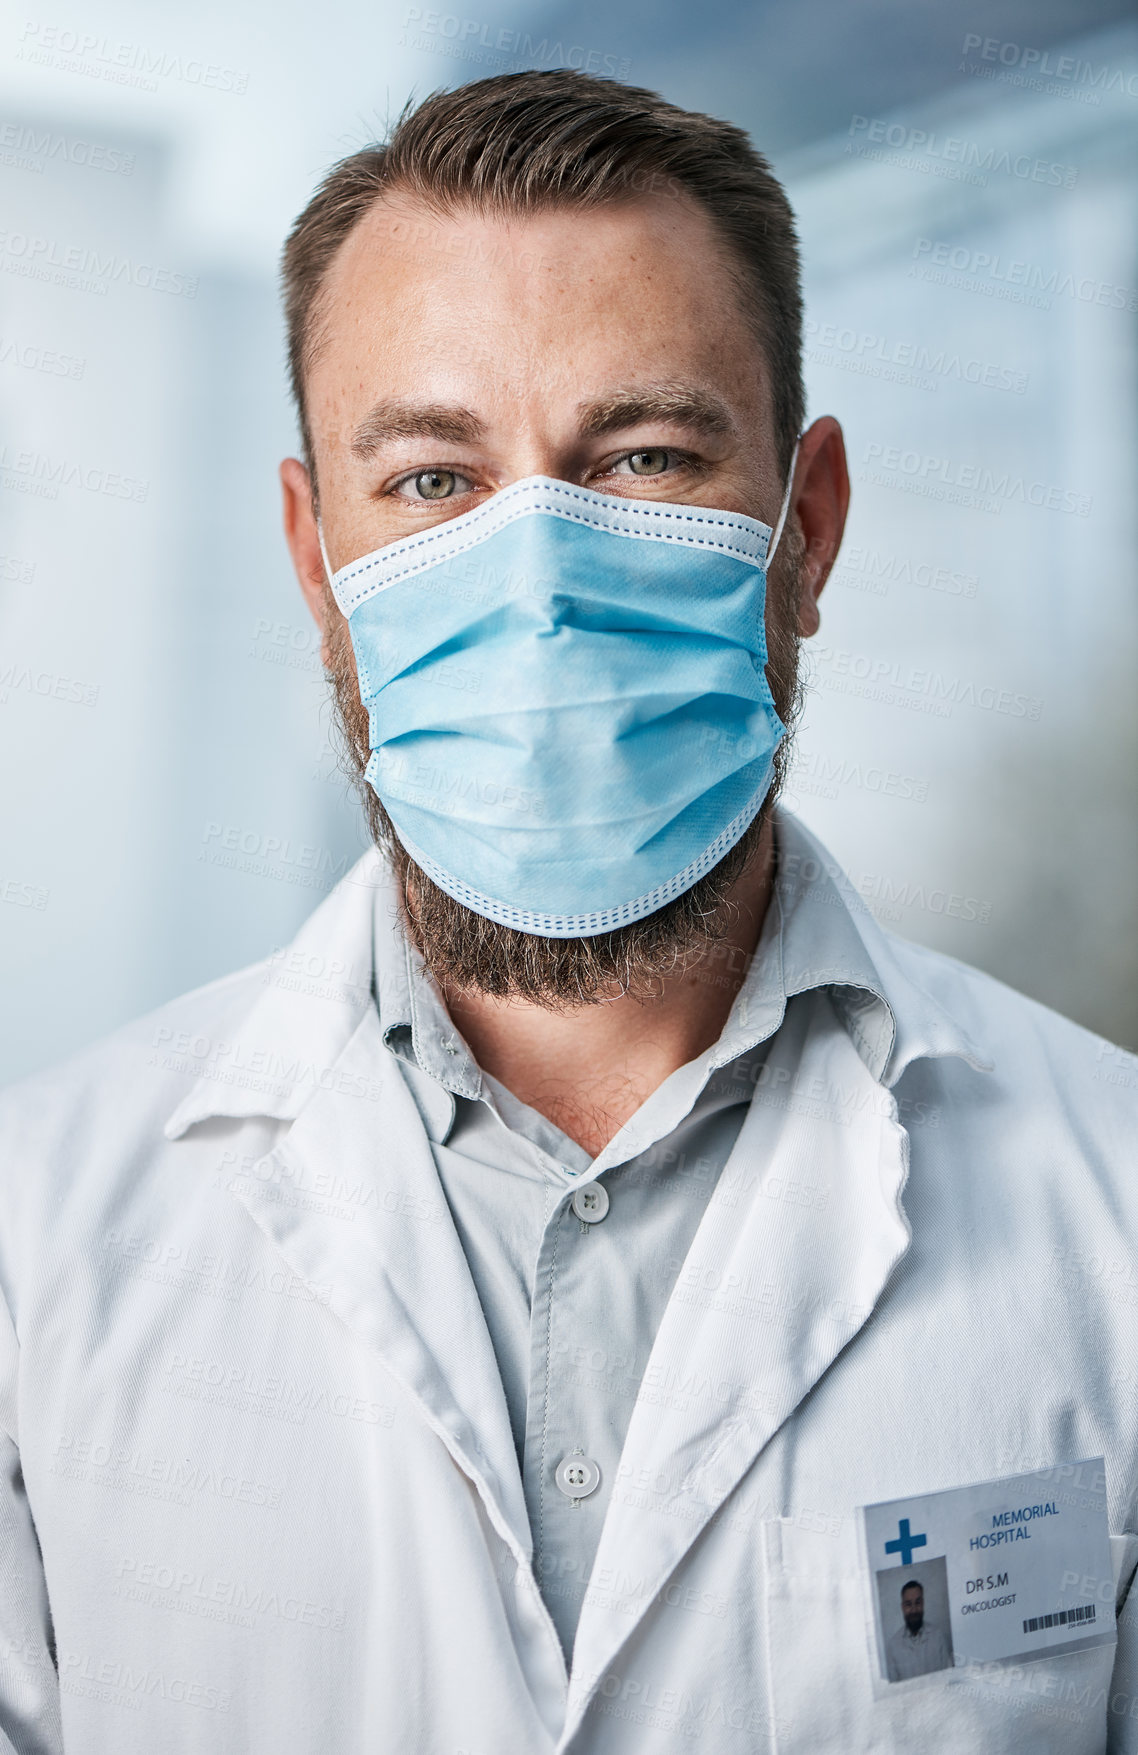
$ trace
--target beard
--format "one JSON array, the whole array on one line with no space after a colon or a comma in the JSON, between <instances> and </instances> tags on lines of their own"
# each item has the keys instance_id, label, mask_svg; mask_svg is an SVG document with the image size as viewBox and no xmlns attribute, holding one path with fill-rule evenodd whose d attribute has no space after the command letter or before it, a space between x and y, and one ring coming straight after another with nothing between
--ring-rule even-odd
<instances>
[{"instance_id":1,"label":"beard","mask_svg":"<svg viewBox=\"0 0 1138 1755\"><path fill-rule=\"evenodd\" d=\"M453 989L534 1003L554 1011L571 1010L626 995L645 1000L658 996L666 978L679 974L727 938L739 912L729 893L757 854L790 763L792 737L802 706L797 621L805 543L797 527L787 526L767 582L767 676L775 708L787 732L775 752L772 784L757 815L737 843L689 889L647 917L589 938L549 939L486 918L444 892L403 848L388 812L364 776L370 753L368 714L361 700L348 625L324 583L324 663L331 683L341 762L363 806L372 840L391 865L397 881L404 930L444 993Z\"/></svg>"}]
</instances>

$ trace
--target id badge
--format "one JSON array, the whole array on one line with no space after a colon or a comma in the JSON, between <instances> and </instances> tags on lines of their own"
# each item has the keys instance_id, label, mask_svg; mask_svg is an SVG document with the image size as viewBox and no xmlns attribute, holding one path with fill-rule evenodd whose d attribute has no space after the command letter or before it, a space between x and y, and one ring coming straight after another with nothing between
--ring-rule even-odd
<instances>
[{"instance_id":1,"label":"id badge","mask_svg":"<svg viewBox=\"0 0 1138 1755\"><path fill-rule=\"evenodd\" d=\"M1113 1642L1116 1638L1114 1583L1107 1514L1104 1459L1098 1458L861 1508L863 1544L871 1595L879 1688L885 1688L947 1670L975 1664L1022 1663Z\"/></svg>"}]
</instances>

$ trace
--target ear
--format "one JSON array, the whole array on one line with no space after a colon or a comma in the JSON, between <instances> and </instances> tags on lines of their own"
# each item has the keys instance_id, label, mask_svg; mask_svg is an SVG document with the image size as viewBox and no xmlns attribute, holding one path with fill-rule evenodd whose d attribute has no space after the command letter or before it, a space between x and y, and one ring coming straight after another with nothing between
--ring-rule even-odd
<instances>
[{"instance_id":1,"label":"ear","mask_svg":"<svg viewBox=\"0 0 1138 1755\"><path fill-rule=\"evenodd\" d=\"M806 544L797 630L804 639L814 635L820 626L819 598L839 551L851 496L842 430L834 417L824 416L814 422L800 440L789 514L797 518Z\"/></svg>"},{"instance_id":2,"label":"ear","mask_svg":"<svg viewBox=\"0 0 1138 1755\"><path fill-rule=\"evenodd\" d=\"M282 462L279 473L282 491L283 526L297 578L309 610L321 631L325 631L327 582L316 522L309 472L297 458L288 458Z\"/></svg>"}]
</instances>

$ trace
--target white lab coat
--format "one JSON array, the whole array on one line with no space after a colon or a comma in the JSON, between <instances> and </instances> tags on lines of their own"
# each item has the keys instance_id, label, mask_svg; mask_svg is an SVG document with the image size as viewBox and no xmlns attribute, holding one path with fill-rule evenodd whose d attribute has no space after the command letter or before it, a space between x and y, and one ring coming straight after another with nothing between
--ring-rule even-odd
<instances>
[{"instance_id":1,"label":"white lab coat","mask_svg":"<svg viewBox=\"0 0 1138 1755\"><path fill-rule=\"evenodd\" d=\"M530 1532L504 1395L479 1303L414 1103L382 1037L368 982L375 858L369 854L319 908L287 952L182 999L5 1097L0 1135L0 1749L42 1755L659 1755L694 1744L723 1755L907 1750L1082 1755L1138 1750L1135 1620L1124 1612L1121 1644L990 1673L946 1672L874 1698L856 1507L1103 1453L1120 1601L1138 1557L1137 1061L974 971L885 935L827 875L812 879L811 905L847 907L872 956L897 1032L879 1082L821 990L800 999L775 1040L735 1153L679 1275L650 1359L654 1392L636 1403L579 1627L571 1677L529 1567Z\"/></svg>"}]
</instances>

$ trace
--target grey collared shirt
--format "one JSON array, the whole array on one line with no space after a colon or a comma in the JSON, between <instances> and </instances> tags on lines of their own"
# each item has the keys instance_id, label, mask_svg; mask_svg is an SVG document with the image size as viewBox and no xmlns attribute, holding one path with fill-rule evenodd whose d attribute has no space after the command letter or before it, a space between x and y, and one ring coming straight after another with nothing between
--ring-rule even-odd
<instances>
[{"instance_id":1,"label":"grey collared shirt","mask_svg":"<svg viewBox=\"0 0 1138 1755\"><path fill-rule=\"evenodd\" d=\"M717 1043L662 1082L594 1160L559 1128L480 1069L452 1022L435 984L403 933L387 892L379 891L375 924L375 980L385 1044L396 1055L424 1122L444 1192L476 1286L502 1377L531 1525L534 1571L570 1664L575 1633L636 1396L683 1397L685 1385L655 1379L649 1365L654 1340L677 1275L720 1175L743 1175L729 1160L752 1096L763 1083L767 1050L795 994L828 986L861 1052L881 1064L892 1024L859 939L843 931L844 916L830 909L835 943L819 943L817 910L804 944L792 941L797 902L810 877L784 861L755 955ZM603 1189L586 1219L573 1209L574 1195L594 1182ZM574 1494L572 1462L578 1455L586 1473L579 1497Z\"/></svg>"}]
</instances>

